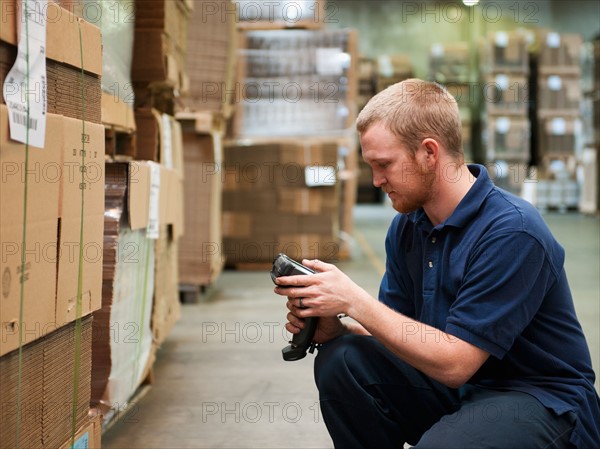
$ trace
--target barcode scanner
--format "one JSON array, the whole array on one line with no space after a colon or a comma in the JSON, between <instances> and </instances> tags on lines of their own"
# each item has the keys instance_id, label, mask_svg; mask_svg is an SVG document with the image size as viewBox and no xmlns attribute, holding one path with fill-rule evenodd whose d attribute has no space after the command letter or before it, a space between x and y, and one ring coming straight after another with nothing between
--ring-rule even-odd
<instances>
[{"instance_id":1,"label":"barcode scanner","mask_svg":"<svg viewBox=\"0 0 600 449\"><path fill-rule=\"evenodd\" d=\"M315 346L313 342L314 335L318 324L318 317L309 317L304 319L305 325L298 334L294 334L289 346L282 349L282 353L284 361L294 361L299 360L305 357L307 351L314 352ZM314 271L290 258L286 255L281 253L274 259L270 274L274 284L277 277L283 276L304 275L314 274Z\"/></svg>"}]
</instances>

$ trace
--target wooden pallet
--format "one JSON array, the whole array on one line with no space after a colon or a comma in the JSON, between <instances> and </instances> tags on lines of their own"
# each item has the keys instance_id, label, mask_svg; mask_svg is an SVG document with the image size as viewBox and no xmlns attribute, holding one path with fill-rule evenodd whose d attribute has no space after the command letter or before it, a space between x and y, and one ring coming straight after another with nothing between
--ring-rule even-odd
<instances>
[{"instance_id":1,"label":"wooden pallet","mask_svg":"<svg viewBox=\"0 0 600 449\"><path fill-rule=\"evenodd\" d=\"M102 430L102 434L107 433L112 428L119 424L137 423L139 418L137 416L140 408L139 404L145 395L150 391L153 381L153 369L151 369L146 378L127 403L126 406L119 410L112 409L103 415Z\"/></svg>"}]
</instances>

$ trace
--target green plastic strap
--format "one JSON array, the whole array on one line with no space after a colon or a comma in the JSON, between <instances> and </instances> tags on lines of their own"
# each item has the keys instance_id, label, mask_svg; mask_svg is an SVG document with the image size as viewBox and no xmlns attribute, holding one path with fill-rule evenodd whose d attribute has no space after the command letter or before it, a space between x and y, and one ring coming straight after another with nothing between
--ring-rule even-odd
<instances>
[{"instance_id":1,"label":"green plastic strap","mask_svg":"<svg viewBox=\"0 0 600 449\"><path fill-rule=\"evenodd\" d=\"M82 134L81 142L82 146L81 153L81 181L80 185L81 195L81 208L80 223L79 246L78 276L76 310L75 345L74 378L73 382L72 417L72 441L71 448L75 443L75 439L77 428L77 418L79 381L81 357L82 311L83 275L83 249L85 190L85 137L85 79L82 34L80 21L76 20L78 24L81 67L81 84L82 108L81 112Z\"/></svg>"},{"instance_id":2,"label":"green plastic strap","mask_svg":"<svg viewBox=\"0 0 600 449\"><path fill-rule=\"evenodd\" d=\"M145 237L147 244L145 255L144 279L142 289L142 304L140 316L140 332L136 357L133 374L132 388L137 388L137 373L139 369L141 356L142 352L144 331L144 319L146 311L147 297L147 291L150 262L150 249L151 245L154 241Z\"/></svg>"},{"instance_id":3,"label":"green plastic strap","mask_svg":"<svg viewBox=\"0 0 600 449\"><path fill-rule=\"evenodd\" d=\"M15 449L19 448L20 435L22 380L23 340L24 299L25 283L25 270L27 223L28 186L29 148L30 112L29 87L30 68L29 53L29 20L28 1L24 0L25 20L25 31L26 47L25 55L26 63L26 69L25 86L27 111L25 152L23 218L23 228L21 250L20 287L19 333L18 366L17 393L17 409L16 418Z\"/></svg>"}]
</instances>

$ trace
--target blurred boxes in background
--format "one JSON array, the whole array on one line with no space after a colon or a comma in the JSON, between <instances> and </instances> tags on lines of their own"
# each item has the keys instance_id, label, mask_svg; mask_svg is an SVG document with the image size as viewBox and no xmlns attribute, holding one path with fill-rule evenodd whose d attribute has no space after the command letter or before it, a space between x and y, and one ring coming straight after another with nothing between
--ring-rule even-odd
<instances>
[{"instance_id":1,"label":"blurred boxes in background","mask_svg":"<svg viewBox=\"0 0 600 449\"><path fill-rule=\"evenodd\" d=\"M413 70L409 55L399 54L395 54L393 55L382 55L377 58L377 67L376 92L379 92L392 85L413 77Z\"/></svg>"},{"instance_id":2,"label":"blurred boxes in background","mask_svg":"<svg viewBox=\"0 0 600 449\"><path fill-rule=\"evenodd\" d=\"M489 33L486 39L483 40L480 49L480 64L484 73L516 73L524 75L529 74L529 57L528 48L530 39L527 33L518 30L509 32L505 31L501 31Z\"/></svg>"},{"instance_id":3,"label":"blurred boxes in background","mask_svg":"<svg viewBox=\"0 0 600 449\"><path fill-rule=\"evenodd\" d=\"M238 28L243 29L277 29L294 28L315 29L322 28L330 19L335 6L329 12L326 0L286 0L274 2L261 0L257 1L251 0L234 0L239 18Z\"/></svg>"},{"instance_id":4,"label":"blurred boxes in background","mask_svg":"<svg viewBox=\"0 0 600 449\"><path fill-rule=\"evenodd\" d=\"M523 163L527 163L530 157L528 144L530 139L530 121L525 117L497 116L488 119L485 137L486 149L486 158L488 162L493 162L497 160L512 161Z\"/></svg>"},{"instance_id":5,"label":"blurred boxes in background","mask_svg":"<svg viewBox=\"0 0 600 449\"><path fill-rule=\"evenodd\" d=\"M136 0L135 7L135 32L133 57L131 77L133 82L142 86L141 90L151 89L155 85L163 85L185 92L190 84L186 73L187 41L188 21L191 13L190 8L191 4L182 0ZM147 104L142 92L137 90L135 95L143 98L136 98L136 104Z\"/></svg>"},{"instance_id":6,"label":"blurred boxes in background","mask_svg":"<svg viewBox=\"0 0 600 449\"><path fill-rule=\"evenodd\" d=\"M356 33L352 30L269 30L240 32L238 50L238 71L235 95L237 104L233 120L232 135L236 137L323 135L344 131L353 126L356 115L357 80L356 75Z\"/></svg>"},{"instance_id":7,"label":"blurred boxes in background","mask_svg":"<svg viewBox=\"0 0 600 449\"><path fill-rule=\"evenodd\" d=\"M252 262L271 262L278 252L285 252L297 260L305 257L336 261L339 256L340 239L339 235L341 199L340 192L338 142L331 142L298 144L292 142L255 145L251 147L226 145L225 150L223 205L223 223L224 253L229 265Z\"/></svg>"},{"instance_id":8,"label":"blurred boxes in background","mask_svg":"<svg viewBox=\"0 0 600 449\"><path fill-rule=\"evenodd\" d=\"M211 111L220 113L227 118L231 115L235 96L230 93L234 91L236 46L237 42L235 28L238 19L236 13L236 6L233 2L221 0L217 2L203 1L196 4L189 21L189 30L187 38L187 74L190 81L189 92L182 97L182 111Z\"/></svg>"},{"instance_id":9,"label":"blurred boxes in background","mask_svg":"<svg viewBox=\"0 0 600 449\"><path fill-rule=\"evenodd\" d=\"M470 81L470 62L469 47L467 42L454 42L456 43L435 44L431 46L429 58L429 79L443 84L452 82L455 83L466 83Z\"/></svg>"},{"instance_id":10,"label":"blurred boxes in background","mask_svg":"<svg viewBox=\"0 0 600 449\"><path fill-rule=\"evenodd\" d=\"M206 111L202 113L179 113L178 118L183 128L184 187L185 231L180 243L179 262L179 273L180 283L197 286L209 286L217 279L224 266L223 244L221 226L223 171L223 147L224 119L217 114Z\"/></svg>"},{"instance_id":11,"label":"blurred boxes in background","mask_svg":"<svg viewBox=\"0 0 600 449\"><path fill-rule=\"evenodd\" d=\"M540 74L572 75L580 77L581 73L581 62L582 36L578 34L563 34L553 31L547 30L543 30L536 33L536 42L534 51L537 55L538 70Z\"/></svg>"}]
</instances>

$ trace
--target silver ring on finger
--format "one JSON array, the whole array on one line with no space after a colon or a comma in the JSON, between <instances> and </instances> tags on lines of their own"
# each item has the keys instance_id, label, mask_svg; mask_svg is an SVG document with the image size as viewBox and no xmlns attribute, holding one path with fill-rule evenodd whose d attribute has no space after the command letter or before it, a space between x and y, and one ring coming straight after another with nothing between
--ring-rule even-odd
<instances>
[{"instance_id":1,"label":"silver ring on finger","mask_svg":"<svg viewBox=\"0 0 600 449\"><path fill-rule=\"evenodd\" d=\"M304 308L303 303L303 298L299 298L299 306L300 308Z\"/></svg>"}]
</instances>

